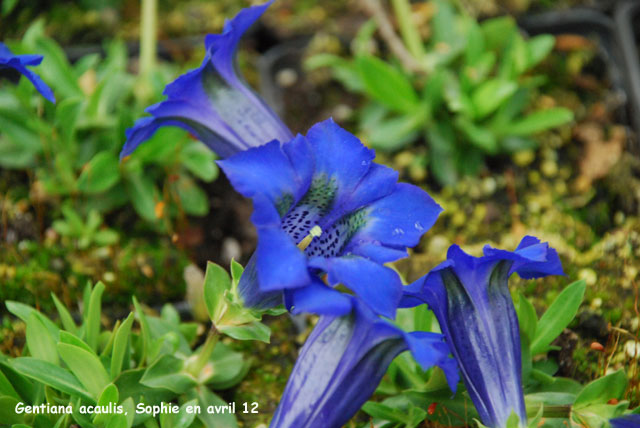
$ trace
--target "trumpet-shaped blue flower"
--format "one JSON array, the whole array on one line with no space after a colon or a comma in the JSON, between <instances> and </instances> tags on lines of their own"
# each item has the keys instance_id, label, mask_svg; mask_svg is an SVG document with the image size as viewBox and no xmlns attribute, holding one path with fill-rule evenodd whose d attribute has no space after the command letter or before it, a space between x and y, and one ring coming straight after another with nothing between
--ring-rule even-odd
<instances>
[{"instance_id":1,"label":"trumpet-shaped blue flower","mask_svg":"<svg viewBox=\"0 0 640 428\"><path fill-rule=\"evenodd\" d=\"M434 312L460 369L468 391L483 423L491 428L504 428L511 413L515 412L519 416L522 426L526 426L526 415L522 390L521 367L521 347L518 321L507 283L509 276L515 272L527 279L563 273L556 251L534 237L526 236L514 252L485 247L483 257L471 257L454 244L448 251L447 260L417 281L406 287L401 306L409 307L427 303Z\"/></svg>"},{"instance_id":2,"label":"trumpet-shaped blue flower","mask_svg":"<svg viewBox=\"0 0 640 428\"><path fill-rule=\"evenodd\" d=\"M410 350L416 360L425 370L435 365L442 368L451 388L455 390L458 379L457 367L441 334L421 332L407 333L379 318L357 300L352 298L354 307L351 313L341 316L322 316L302 348L270 426L274 428L338 428L344 425L373 393L393 359L402 352Z\"/></svg>"},{"instance_id":3,"label":"trumpet-shaped blue flower","mask_svg":"<svg viewBox=\"0 0 640 428\"><path fill-rule=\"evenodd\" d=\"M636 428L640 427L640 414L630 414L616 418L614 418L609 420L612 428Z\"/></svg>"},{"instance_id":4,"label":"trumpet-shaped blue flower","mask_svg":"<svg viewBox=\"0 0 640 428\"><path fill-rule=\"evenodd\" d=\"M42 61L44 56L31 54L23 55L14 55L7 46L0 42L0 71L4 69L13 69L28 78L34 86L43 97L53 103L55 103L55 98L53 92L39 76L27 68L27 66L38 66Z\"/></svg>"},{"instance_id":5,"label":"trumpet-shaped blue flower","mask_svg":"<svg viewBox=\"0 0 640 428\"><path fill-rule=\"evenodd\" d=\"M226 22L222 34L210 34L205 39L206 55L200 67L181 76L165 88L166 100L151 106L145 110L153 116L140 119L126 133L127 140L121 152L121 158L130 154L142 143L152 136L158 128L167 125L180 127L186 129L221 157L228 157L239 151L261 145L272 140L289 141L292 137L289 130L276 115L246 84L236 72L235 65L235 54L239 41L248 28L259 18L272 2L263 5L246 8L231 20Z\"/></svg>"},{"instance_id":6,"label":"trumpet-shaped blue flower","mask_svg":"<svg viewBox=\"0 0 640 428\"><path fill-rule=\"evenodd\" d=\"M276 141L240 153L219 163L236 190L254 201L253 219L258 235L257 249L240 281L239 290L247 307L265 307L282 302L283 290L285 304L294 312L312 312L335 315L347 313L351 308L347 295L330 286L344 285L364 301L378 314L393 317L402 292L402 286L395 272L381 264L406 256L406 249L416 245L423 233L433 225L442 208L425 192L412 185L397 182L398 174L392 169L373 163L374 152L362 145L359 140L329 119L313 126L305 137L300 135L285 144ZM329 287L317 278L325 273Z\"/></svg>"}]
</instances>

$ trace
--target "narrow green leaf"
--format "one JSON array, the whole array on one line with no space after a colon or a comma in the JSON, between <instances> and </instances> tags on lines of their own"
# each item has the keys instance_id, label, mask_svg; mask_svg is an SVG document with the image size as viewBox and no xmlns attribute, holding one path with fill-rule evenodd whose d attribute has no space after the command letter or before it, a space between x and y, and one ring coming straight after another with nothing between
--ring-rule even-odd
<instances>
[{"instance_id":1,"label":"narrow green leaf","mask_svg":"<svg viewBox=\"0 0 640 428\"><path fill-rule=\"evenodd\" d=\"M160 388L167 389L181 395L198 384L194 377L183 371L184 365L184 361L181 359L168 354L165 354L155 361L145 372L140 381L141 384L153 388Z\"/></svg>"},{"instance_id":2,"label":"narrow green leaf","mask_svg":"<svg viewBox=\"0 0 640 428\"><path fill-rule=\"evenodd\" d=\"M471 98L476 117L482 119L495 111L510 97L517 91L518 85L513 81L497 79L490 79L481 84L477 89L473 91Z\"/></svg>"},{"instance_id":3,"label":"narrow green leaf","mask_svg":"<svg viewBox=\"0 0 640 428\"><path fill-rule=\"evenodd\" d=\"M113 347L110 370L111 374L111 379L114 379L118 377L122 369L124 360L129 343L129 338L133 322L135 317L133 313L130 313L129 315L116 332Z\"/></svg>"},{"instance_id":4,"label":"narrow green leaf","mask_svg":"<svg viewBox=\"0 0 640 428\"><path fill-rule=\"evenodd\" d=\"M237 340L256 340L268 343L270 342L270 331L269 327L257 321L248 324L236 326L228 325L219 326L218 329L223 333Z\"/></svg>"},{"instance_id":5,"label":"narrow green leaf","mask_svg":"<svg viewBox=\"0 0 640 428\"><path fill-rule=\"evenodd\" d=\"M58 337L59 329L53 322L30 306L18 302L12 301L6 301L5 304L9 312L21 319L23 322L27 323L29 318L32 313L35 313L36 315L45 326L53 337Z\"/></svg>"},{"instance_id":6,"label":"narrow green leaf","mask_svg":"<svg viewBox=\"0 0 640 428\"><path fill-rule=\"evenodd\" d=\"M143 347L141 358L139 363L142 364L147 360L152 343L152 337L150 327L145 315L136 297L134 296L132 298L136 314L141 327L141 332Z\"/></svg>"},{"instance_id":7,"label":"narrow green leaf","mask_svg":"<svg viewBox=\"0 0 640 428\"><path fill-rule=\"evenodd\" d=\"M14 397L8 396L0 396L0 418L1 422L4 426L11 424L20 424L25 421L24 414L17 414L14 410L16 406L21 401Z\"/></svg>"},{"instance_id":8,"label":"narrow green leaf","mask_svg":"<svg viewBox=\"0 0 640 428\"><path fill-rule=\"evenodd\" d=\"M522 293L518 293L518 303L516 306L516 310L518 317L521 332L528 337L529 341L532 341L536 336L537 323L538 323L537 315L534 307L531 303Z\"/></svg>"},{"instance_id":9,"label":"narrow green leaf","mask_svg":"<svg viewBox=\"0 0 640 428\"><path fill-rule=\"evenodd\" d=\"M363 81L367 92L375 99L389 108L401 112L411 112L416 106L418 102L418 98L411 83L403 73L391 65L375 57L363 55L356 58L356 64L359 73Z\"/></svg>"},{"instance_id":10,"label":"narrow green leaf","mask_svg":"<svg viewBox=\"0 0 640 428\"><path fill-rule=\"evenodd\" d=\"M555 42L555 37L548 34L541 34L531 38L527 41L528 59L527 68L532 68L544 59L550 53L554 46Z\"/></svg>"},{"instance_id":11,"label":"narrow green leaf","mask_svg":"<svg viewBox=\"0 0 640 428\"><path fill-rule=\"evenodd\" d=\"M67 394L81 398L91 403L95 403L95 399L78 381L69 371L50 363L30 357L21 357L11 361L11 367L25 376L35 380Z\"/></svg>"},{"instance_id":12,"label":"narrow green leaf","mask_svg":"<svg viewBox=\"0 0 640 428\"><path fill-rule=\"evenodd\" d=\"M85 193L94 194L104 192L117 184L120 179L119 161L115 153L109 150L105 150L95 155L83 168L78 180L78 189Z\"/></svg>"},{"instance_id":13,"label":"narrow green leaf","mask_svg":"<svg viewBox=\"0 0 640 428\"><path fill-rule=\"evenodd\" d=\"M113 384L108 384L101 393L98 400L97 405L107 407L111 403L117 406L119 399L119 393L117 387ZM112 415L108 413L96 413L93 419L93 423L98 424L105 424L105 422L109 420ZM125 423L126 423L126 418L124 419Z\"/></svg>"},{"instance_id":14,"label":"narrow green leaf","mask_svg":"<svg viewBox=\"0 0 640 428\"><path fill-rule=\"evenodd\" d=\"M546 352L551 343L563 330L571 321L575 316L583 299L586 288L586 284L584 280L579 280L566 287L558 296L542 316L537 325L536 334L531 344L531 356L541 353Z\"/></svg>"},{"instance_id":15,"label":"narrow green leaf","mask_svg":"<svg viewBox=\"0 0 640 428\"><path fill-rule=\"evenodd\" d=\"M86 319L85 338L87 343L95 353L97 352L99 340L101 315L101 298L105 288L104 284L102 282L98 282L91 293L88 306L88 311L86 315Z\"/></svg>"},{"instance_id":16,"label":"narrow green leaf","mask_svg":"<svg viewBox=\"0 0 640 428\"><path fill-rule=\"evenodd\" d=\"M612 399L620 400L623 396L628 384L628 379L623 369L615 372L593 381L586 385L582 391L577 396L573 405L573 410L578 410L594 404L605 404Z\"/></svg>"},{"instance_id":17,"label":"narrow green leaf","mask_svg":"<svg viewBox=\"0 0 640 428\"><path fill-rule=\"evenodd\" d=\"M224 310L224 298L225 292L231 288L231 279L225 269L214 263L208 261L204 283L204 298L206 307L210 317L214 322L218 321L222 311Z\"/></svg>"},{"instance_id":18,"label":"narrow green leaf","mask_svg":"<svg viewBox=\"0 0 640 428\"><path fill-rule=\"evenodd\" d=\"M50 333L35 312L32 312L26 324L26 339L28 348L31 356L49 362L58 366L59 362L56 350L56 343L57 338L52 337Z\"/></svg>"},{"instance_id":19,"label":"narrow green leaf","mask_svg":"<svg viewBox=\"0 0 640 428\"><path fill-rule=\"evenodd\" d=\"M62 325L66 331L77 336L78 334L78 329L70 313L64 304L58 299L54 293L51 293L52 298L58 312Z\"/></svg>"},{"instance_id":20,"label":"narrow green leaf","mask_svg":"<svg viewBox=\"0 0 640 428\"><path fill-rule=\"evenodd\" d=\"M565 108L557 107L538 111L531 113L523 118L510 123L496 130L501 135L525 136L539 132L562 125L571 121L574 117L572 112Z\"/></svg>"},{"instance_id":21,"label":"narrow green leaf","mask_svg":"<svg viewBox=\"0 0 640 428\"><path fill-rule=\"evenodd\" d=\"M10 396L20 400L20 397L16 391L2 371L0 371L0 396Z\"/></svg>"},{"instance_id":22,"label":"narrow green leaf","mask_svg":"<svg viewBox=\"0 0 640 428\"><path fill-rule=\"evenodd\" d=\"M99 358L94 354L80 347L60 342L57 346L60 356L83 386L89 391L94 398L98 398L104 389L110 382L109 377Z\"/></svg>"},{"instance_id":23,"label":"narrow green leaf","mask_svg":"<svg viewBox=\"0 0 640 428\"><path fill-rule=\"evenodd\" d=\"M65 331L60 331L60 342L76 346L84 349L89 352L93 352L91 348L86 343L76 336L72 334ZM57 349L56 352L57 355Z\"/></svg>"}]
</instances>

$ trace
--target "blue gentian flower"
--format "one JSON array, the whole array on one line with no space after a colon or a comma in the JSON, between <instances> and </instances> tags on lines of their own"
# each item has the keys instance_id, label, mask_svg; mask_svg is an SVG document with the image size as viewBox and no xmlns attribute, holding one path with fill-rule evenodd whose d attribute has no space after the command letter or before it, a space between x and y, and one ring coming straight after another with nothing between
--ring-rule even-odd
<instances>
[{"instance_id":1,"label":"blue gentian flower","mask_svg":"<svg viewBox=\"0 0 640 428\"><path fill-rule=\"evenodd\" d=\"M31 82L41 95L50 102L55 103L55 98L52 91L39 76L27 68L27 66L38 66L42 61L44 56L31 54L23 55L14 55L6 45L0 42L0 71L4 69L14 69L31 81Z\"/></svg>"},{"instance_id":2,"label":"blue gentian flower","mask_svg":"<svg viewBox=\"0 0 640 428\"><path fill-rule=\"evenodd\" d=\"M640 414L631 414L623 416L616 418L610 419L609 422L612 428L636 428L640 427Z\"/></svg>"},{"instance_id":3,"label":"blue gentian flower","mask_svg":"<svg viewBox=\"0 0 640 428\"><path fill-rule=\"evenodd\" d=\"M397 183L398 173L373 161L375 154L356 138L329 119L312 127L304 138L301 134L286 144L276 141L240 153L219 163L232 184L238 192L253 200L254 208L252 220L257 229L258 239L257 249L240 281L239 290L246 306L261 308L284 302L294 312L311 312L336 315L347 313L351 308L346 295L332 288L340 284L347 287L379 314L392 318L402 294L402 285L396 273L381 264L407 256L407 248L417 245L421 236L433 225L442 208L425 192L411 184ZM320 278L325 272L330 288Z\"/></svg>"},{"instance_id":4,"label":"blue gentian flower","mask_svg":"<svg viewBox=\"0 0 640 428\"><path fill-rule=\"evenodd\" d=\"M272 2L244 9L234 18L226 22L222 34L210 34L205 39L206 55L200 67L181 76L165 88L164 93L167 99L146 109L152 116L140 119L126 133L127 140L121 152L121 158L131 154L138 146L152 136L158 128L167 125L180 127L186 129L221 157L228 157L239 151L261 145L272 140L289 141L292 137L289 130L278 117L246 84L241 77L237 75L235 67L235 54L239 41L248 28L259 18Z\"/></svg>"},{"instance_id":5,"label":"blue gentian flower","mask_svg":"<svg viewBox=\"0 0 640 428\"><path fill-rule=\"evenodd\" d=\"M270 428L338 428L343 426L360 408L373 393L393 359L402 352L410 350L415 359L425 370L435 365L443 369L450 386L454 391L458 381L458 373L455 361L449 357L450 351L440 334L421 332L407 333L378 317L358 300L353 298L354 310L349 314L341 316L322 316L304 345L293 369L278 407L270 424Z\"/></svg>"},{"instance_id":6,"label":"blue gentian flower","mask_svg":"<svg viewBox=\"0 0 640 428\"><path fill-rule=\"evenodd\" d=\"M515 272L525 279L564 274L556 251L534 237L526 236L514 252L485 247L483 257L473 257L465 253L456 245L450 247L445 261L421 279L406 287L400 306L409 307L425 303L433 310L461 371L467 389L483 423L490 428L504 428L512 412L517 413L522 426L526 426L526 414L522 390L521 367L521 346L518 321L507 283L509 276Z\"/></svg>"}]
</instances>

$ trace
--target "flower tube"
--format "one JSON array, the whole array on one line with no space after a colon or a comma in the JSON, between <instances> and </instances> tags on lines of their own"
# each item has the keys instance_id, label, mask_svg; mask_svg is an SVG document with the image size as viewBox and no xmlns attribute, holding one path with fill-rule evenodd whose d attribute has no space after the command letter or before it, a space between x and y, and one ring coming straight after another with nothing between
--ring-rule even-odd
<instances>
[{"instance_id":1,"label":"flower tube","mask_svg":"<svg viewBox=\"0 0 640 428\"><path fill-rule=\"evenodd\" d=\"M435 365L443 369L450 386L454 391L458 380L457 367L441 334L421 332L406 333L385 320L381 319L356 299L351 299L354 309L347 315L321 317L302 349L270 425L271 428L303 427L308 428L340 428L356 413L375 390L392 360L403 351L410 350L415 359L425 370Z\"/></svg>"},{"instance_id":2,"label":"flower tube","mask_svg":"<svg viewBox=\"0 0 640 428\"><path fill-rule=\"evenodd\" d=\"M511 413L515 412L520 419L521 426L526 426L526 414L522 389L521 368L521 347L518 320L508 287L508 277L516 271L523 279L535 278L563 273L556 251L534 237L526 236L514 252L485 247L483 257L473 257L465 253L456 245L451 246L447 255L447 260L414 283L406 287L400 307L410 307L425 303L434 311L444 335L461 370L464 382L483 423L490 428L504 428Z\"/></svg>"},{"instance_id":3,"label":"flower tube","mask_svg":"<svg viewBox=\"0 0 640 428\"><path fill-rule=\"evenodd\" d=\"M260 97L253 92L236 72L235 57L238 44L242 36L253 23L262 15L271 2L265 4L244 9L231 20L226 22L222 34L210 34L205 39L206 55L200 67L179 77L165 88L166 100L151 106L145 110L152 116L139 119L134 126L126 131L127 140L120 154L121 159L128 156L141 144L148 139L162 126L177 126L187 130L208 146L215 153L224 158L251 147L259 146L272 140L287 141L292 138L290 131Z\"/></svg>"}]
</instances>

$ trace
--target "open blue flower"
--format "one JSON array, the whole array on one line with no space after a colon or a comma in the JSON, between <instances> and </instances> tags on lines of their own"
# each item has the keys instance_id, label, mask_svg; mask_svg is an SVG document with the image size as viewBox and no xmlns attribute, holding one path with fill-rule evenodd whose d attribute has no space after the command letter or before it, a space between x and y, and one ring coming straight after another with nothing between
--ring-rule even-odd
<instances>
[{"instance_id":1,"label":"open blue flower","mask_svg":"<svg viewBox=\"0 0 640 428\"><path fill-rule=\"evenodd\" d=\"M490 428L504 428L512 411L519 416L522 426L526 426L526 414L522 390L521 367L521 347L518 321L507 283L509 276L515 272L527 279L563 273L556 251L534 237L526 236L514 252L485 247L483 257L473 257L465 253L456 245L450 247L445 261L421 279L406 287L400 306L409 307L425 303L433 310L461 371L467 389L483 423Z\"/></svg>"},{"instance_id":2,"label":"open blue flower","mask_svg":"<svg viewBox=\"0 0 640 428\"><path fill-rule=\"evenodd\" d=\"M356 138L329 119L313 126L305 137L300 135L285 144L276 141L240 153L219 163L236 190L254 201L254 212L252 218L258 233L257 249L240 281L239 290L247 307L265 307L282 302L283 290L285 304L295 312L312 312L335 315L347 313L350 309L346 295L325 284L319 277L326 272L326 281L331 287L342 283L379 314L393 318L403 288L397 275L382 264L407 256L407 248L417 245L421 236L433 225L442 208L425 192L412 185L397 182L398 174L394 170L372 162L375 155Z\"/></svg>"},{"instance_id":3,"label":"open blue flower","mask_svg":"<svg viewBox=\"0 0 640 428\"><path fill-rule=\"evenodd\" d=\"M28 78L34 86L43 97L53 103L55 103L55 98L52 91L39 76L27 68L27 66L38 66L42 61L44 56L31 54L23 55L14 55L7 46L0 42L0 71L4 69L13 69Z\"/></svg>"},{"instance_id":4,"label":"open blue flower","mask_svg":"<svg viewBox=\"0 0 640 428\"><path fill-rule=\"evenodd\" d=\"M410 350L416 360L425 370L435 365L442 368L450 386L454 391L458 381L457 367L441 334L421 332L407 333L379 318L354 298L354 308L351 313L341 316L323 316L314 328L301 351L271 423L270 428L338 428L344 425L373 393L393 359L402 352Z\"/></svg>"},{"instance_id":5,"label":"open blue flower","mask_svg":"<svg viewBox=\"0 0 640 428\"><path fill-rule=\"evenodd\" d=\"M221 157L228 157L239 151L261 145L272 140L289 141L292 137L289 130L276 115L246 84L241 77L237 75L235 67L235 54L239 41L248 28L259 18L271 3L265 4L244 9L233 19L226 22L222 34L210 34L205 39L206 55L200 67L181 76L165 88L164 93L168 99L145 109L153 116L140 119L126 133L127 140L121 152L121 158L130 154L142 143L152 136L158 128L167 125L185 128Z\"/></svg>"},{"instance_id":6,"label":"open blue flower","mask_svg":"<svg viewBox=\"0 0 640 428\"><path fill-rule=\"evenodd\" d=\"M609 422L612 428L636 428L640 427L640 414L631 414L623 416L616 418L610 419Z\"/></svg>"}]
</instances>

